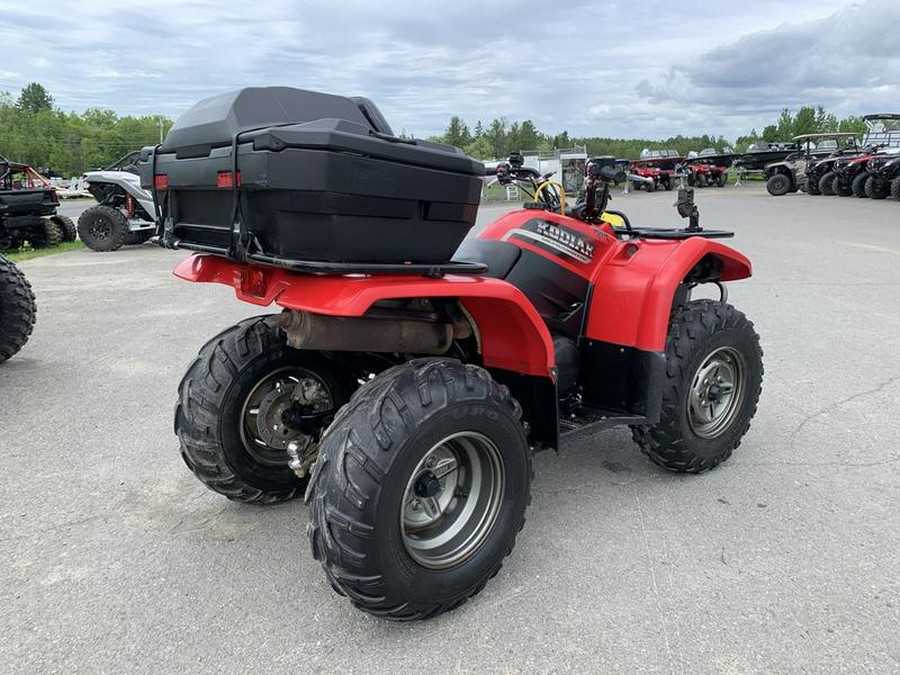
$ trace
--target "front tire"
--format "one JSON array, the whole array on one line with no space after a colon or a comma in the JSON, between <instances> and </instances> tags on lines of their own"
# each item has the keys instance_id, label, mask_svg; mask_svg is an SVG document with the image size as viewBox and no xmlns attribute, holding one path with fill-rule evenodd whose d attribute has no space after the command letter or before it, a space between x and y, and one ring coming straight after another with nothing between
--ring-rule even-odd
<instances>
[{"instance_id":1,"label":"front tire","mask_svg":"<svg viewBox=\"0 0 900 675\"><path fill-rule=\"evenodd\" d=\"M787 194L791 188L791 181L789 177L781 173L777 173L769 178L766 185L768 193L773 196L781 196Z\"/></svg>"},{"instance_id":2,"label":"front tire","mask_svg":"<svg viewBox=\"0 0 900 675\"><path fill-rule=\"evenodd\" d=\"M358 391L325 435L306 497L311 509L308 533L313 556L320 561L332 586L361 610L391 620L425 619L458 607L480 591L499 570L524 523L526 507L530 501L531 460L519 406L506 388L495 383L483 369L448 359L417 359L383 372Z\"/></svg>"},{"instance_id":3,"label":"front tire","mask_svg":"<svg viewBox=\"0 0 900 675\"><path fill-rule=\"evenodd\" d=\"M645 454L656 464L670 471L682 473L700 473L710 470L728 458L739 445L756 411L763 375L762 351L752 323L733 306L718 301L698 300L677 308L673 313L666 345L667 365L660 422L653 426L633 427L633 438Z\"/></svg>"},{"instance_id":4,"label":"front tire","mask_svg":"<svg viewBox=\"0 0 900 675\"><path fill-rule=\"evenodd\" d=\"M10 358L22 348L31 335L36 315L36 306L34 294L29 283L20 270L4 256L0 255L0 363Z\"/></svg>"},{"instance_id":5,"label":"front tire","mask_svg":"<svg viewBox=\"0 0 900 675\"><path fill-rule=\"evenodd\" d=\"M865 193L867 197L876 200L884 199L890 195L890 184L889 184L873 175L869 175L865 184Z\"/></svg>"},{"instance_id":6,"label":"front tire","mask_svg":"<svg viewBox=\"0 0 900 675\"><path fill-rule=\"evenodd\" d=\"M272 505L301 495L309 477L299 478L289 466L288 444L295 440L304 444L304 455L312 455L321 432L348 399L352 389L351 378L336 364L320 353L291 349L280 332L271 326L265 316L248 319L216 336L203 347L180 383L175 418L175 431L180 441L182 456L188 468L208 487L234 501Z\"/></svg>"},{"instance_id":7,"label":"front tire","mask_svg":"<svg viewBox=\"0 0 900 675\"><path fill-rule=\"evenodd\" d=\"M848 197L853 194L852 187L845 184L843 180L839 176L835 175L833 181L833 185L832 190L835 195L843 197Z\"/></svg>"},{"instance_id":8,"label":"front tire","mask_svg":"<svg viewBox=\"0 0 900 675\"><path fill-rule=\"evenodd\" d=\"M851 189L852 195L858 198L864 198L868 196L866 190L866 183L869 176L864 173L860 174L854 178L851 184Z\"/></svg>"},{"instance_id":9,"label":"front tire","mask_svg":"<svg viewBox=\"0 0 900 675\"><path fill-rule=\"evenodd\" d=\"M896 177L891 181L891 185L890 194L892 199L900 201L900 177Z\"/></svg>"},{"instance_id":10,"label":"front tire","mask_svg":"<svg viewBox=\"0 0 900 675\"><path fill-rule=\"evenodd\" d=\"M820 194L826 196L834 196L834 189L835 173L830 171L822 176L819 180L818 186Z\"/></svg>"},{"instance_id":11,"label":"front tire","mask_svg":"<svg viewBox=\"0 0 900 675\"><path fill-rule=\"evenodd\" d=\"M127 221L124 214L117 209L103 205L95 205L85 210L78 219L78 235L88 248L97 252L110 252L118 249L125 244L129 233Z\"/></svg>"}]
</instances>

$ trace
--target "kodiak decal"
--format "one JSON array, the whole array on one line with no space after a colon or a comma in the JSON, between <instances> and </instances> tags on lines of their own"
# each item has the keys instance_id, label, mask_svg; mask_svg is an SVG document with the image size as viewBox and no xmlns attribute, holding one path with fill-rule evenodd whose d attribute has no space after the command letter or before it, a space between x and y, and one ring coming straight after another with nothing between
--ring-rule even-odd
<instances>
[{"instance_id":1,"label":"kodiak decal","mask_svg":"<svg viewBox=\"0 0 900 675\"><path fill-rule=\"evenodd\" d=\"M527 241L553 253L565 255L583 263L588 263L593 259L595 247L592 242L580 233L550 221L539 219L528 220L521 228L512 229L502 239L514 238Z\"/></svg>"}]
</instances>

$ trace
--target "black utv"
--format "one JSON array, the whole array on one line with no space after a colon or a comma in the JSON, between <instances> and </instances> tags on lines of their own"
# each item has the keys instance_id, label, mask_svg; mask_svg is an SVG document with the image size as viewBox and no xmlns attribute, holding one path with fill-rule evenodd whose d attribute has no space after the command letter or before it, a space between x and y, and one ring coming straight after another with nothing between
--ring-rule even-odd
<instances>
[{"instance_id":1,"label":"black utv","mask_svg":"<svg viewBox=\"0 0 900 675\"><path fill-rule=\"evenodd\" d=\"M801 148L781 161L768 164L764 170L768 192L775 197L800 190L814 195L819 194L818 181L821 174L815 169L825 166L824 158L840 157L847 152L856 152L857 139L855 134L847 132L821 133L800 135L791 140Z\"/></svg>"},{"instance_id":2,"label":"black utv","mask_svg":"<svg viewBox=\"0 0 900 675\"><path fill-rule=\"evenodd\" d=\"M49 182L29 165L10 161L0 155L0 250L18 249L26 240L35 248L58 246L61 241L73 241L76 237L75 225L70 219L56 213L59 203L56 191Z\"/></svg>"}]
</instances>

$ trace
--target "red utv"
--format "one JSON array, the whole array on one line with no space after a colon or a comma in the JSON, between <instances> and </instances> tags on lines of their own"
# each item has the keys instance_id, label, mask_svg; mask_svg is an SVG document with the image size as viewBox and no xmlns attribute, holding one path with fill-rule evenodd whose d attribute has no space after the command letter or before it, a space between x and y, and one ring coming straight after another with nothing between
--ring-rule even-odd
<instances>
[{"instance_id":1,"label":"red utv","mask_svg":"<svg viewBox=\"0 0 900 675\"><path fill-rule=\"evenodd\" d=\"M532 453L612 426L628 425L637 444L652 461L673 472L702 473L726 460L739 445L756 410L763 372L759 340L749 319L728 303L724 283L751 276L750 260L721 242L732 233L700 228L692 190L679 190L678 211L691 222L684 230L633 227L624 215L606 211L610 183L626 176L601 162L587 163L584 200L568 203L562 188L514 158L496 169L499 179L516 182L532 193L534 201L497 219L476 238L465 239L478 209L483 166L450 146L396 137L372 102L286 88L258 88L207 99L184 114L159 147L146 149L141 180L155 191L161 244L197 252L178 265L176 275L188 281L225 284L244 302L280 310L243 321L219 333L202 348L180 384L174 423L185 464L210 488L238 501L272 505L304 494L310 508L308 542L332 586L363 611L394 620L424 619L458 607L482 589L512 550L531 498ZM696 287L710 284L720 289L719 299L692 299Z\"/></svg>"}]
</instances>

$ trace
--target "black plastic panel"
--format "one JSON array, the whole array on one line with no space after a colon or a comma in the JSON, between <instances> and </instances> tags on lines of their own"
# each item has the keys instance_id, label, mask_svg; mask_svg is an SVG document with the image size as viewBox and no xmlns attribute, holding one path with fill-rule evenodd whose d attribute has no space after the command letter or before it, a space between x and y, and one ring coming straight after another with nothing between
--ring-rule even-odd
<instances>
[{"instance_id":1,"label":"black plastic panel","mask_svg":"<svg viewBox=\"0 0 900 675\"><path fill-rule=\"evenodd\" d=\"M558 264L552 260L532 251L523 249L520 258L506 277L507 281L519 288L535 307L546 323L551 332L560 333L572 338L578 338L581 326L589 285L588 280Z\"/></svg>"}]
</instances>

